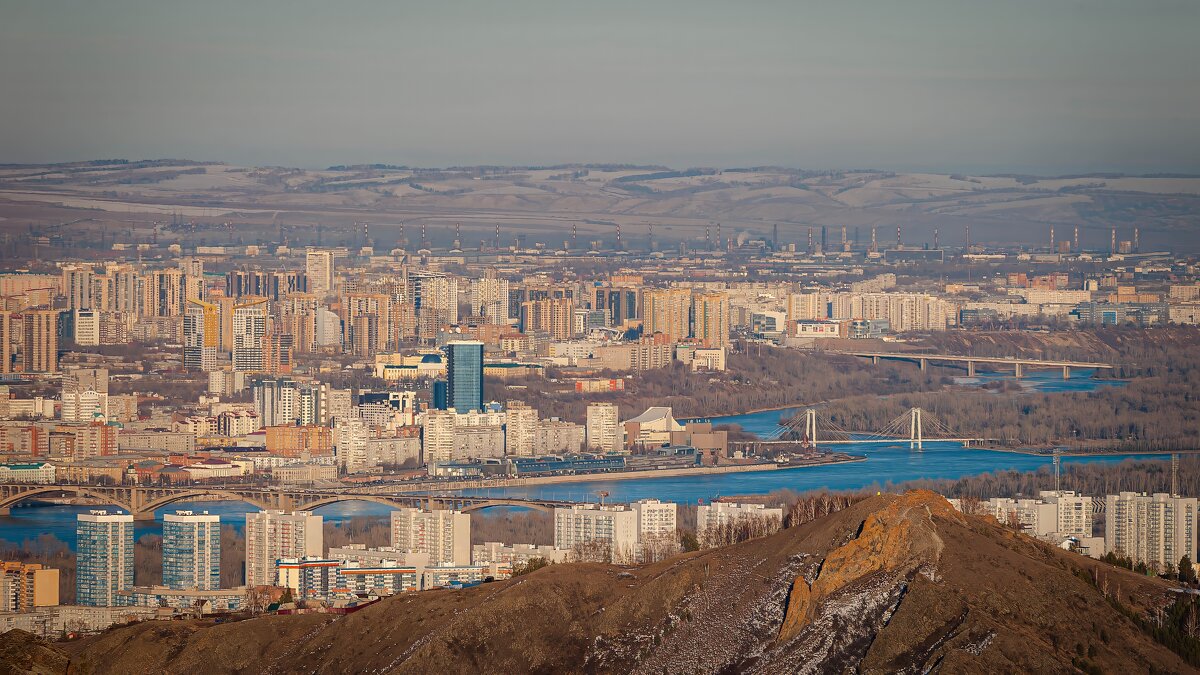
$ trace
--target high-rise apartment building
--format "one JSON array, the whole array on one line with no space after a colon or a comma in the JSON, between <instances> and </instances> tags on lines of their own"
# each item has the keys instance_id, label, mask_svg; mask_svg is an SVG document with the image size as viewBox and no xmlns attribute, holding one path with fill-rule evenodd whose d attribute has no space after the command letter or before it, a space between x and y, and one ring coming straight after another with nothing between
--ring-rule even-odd
<instances>
[{"instance_id":1,"label":"high-rise apartment building","mask_svg":"<svg viewBox=\"0 0 1200 675\"><path fill-rule=\"evenodd\" d=\"M251 586L276 585L278 579L276 563L280 558L299 558L320 556L323 552L323 520L321 516L305 512L288 512L276 510L265 510L246 515L246 585Z\"/></svg>"},{"instance_id":2,"label":"high-rise apartment building","mask_svg":"<svg viewBox=\"0 0 1200 675\"><path fill-rule=\"evenodd\" d=\"M141 311L144 316L163 317L181 317L188 294L188 287L183 270L176 268L152 271L144 277L141 285L142 291L142 304Z\"/></svg>"},{"instance_id":3,"label":"high-rise apartment building","mask_svg":"<svg viewBox=\"0 0 1200 675\"><path fill-rule=\"evenodd\" d=\"M828 310L821 293L796 293L788 295L787 304L787 319L789 323L800 320L814 320L827 318Z\"/></svg>"},{"instance_id":4,"label":"high-rise apartment building","mask_svg":"<svg viewBox=\"0 0 1200 675\"><path fill-rule=\"evenodd\" d=\"M391 512L392 547L406 553L429 554L429 566L450 565L469 565L471 556L470 515L459 511L447 510L426 511L415 508L402 508Z\"/></svg>"},{"instance_id":5,"label":"high-rise apartment building","mask_svg":"<svg viewBox=\"0 0 1200 675\"><path fill-rule=\"evenodd\" d=\"M691 290L684 288L646 290L643 294L643 334L649 336L659 332L673 341L682 341L690 335Z\"/></svg>"},{"instance_id":6,"label":"high-rise apartment building","mask_svg":"<svg viewBox=\"0 0 1200 675\"><path fill-rule=\"evenodd\" d=\"M47 309L27 310L22 313L24 326L23 365L25 372L34 372L53 373L58 371L58 346L57 323L59 310Z\"/></svg>"},{"instance_id":7,"label":"high-rise apartment building","mask_svg":"<svg viewBox=\"0 0 1200 675\"><path fill-rule=\"evenodd\" d=\"M215 590L220 588L220 516L188 511L178 511L163 516L163 539L162 543L163 585L175 590Z\"/></svg>"},{"instance_id":8,"label":"high-rise apartment building","mask_svg":"<svg viewBox=\"0 0 1200 675\"><path fill-rule=\"evenodd\" d=\"M262 372L264 368L264 337L266 333L267 315L267 300L263 297L236 306L233 310L233 370L244 372Z\"/></svg>"},{"instance_id":9,"label":"high-rise apartment building","mask_svg":"<svg viewBox=\"0 0 1200 675\"><path fill-rule=\"evenodd\" d=\"M1093 536L1093 497L1081 495L1071 491L1044 491L1039 494L1043 500L1056 505L1056 532L1061 536L1070 536L1081 538Z\"/></svg>"},{"instance_id":10,"label":"high-rise apartment building","mask_svg":"<svg viewBox=\"0 0 1200 675\"><path fill-rule=\"evenodd\" d=\"M451 341L446 345L447 367L447 395L449 406L460 413L483 409L484 398L483 381L483 358L484 346L482 342L474 341Z\"/></svg>"},{"instance_id":11,"label":"high-rise apartment building","mask_svg":"<svg viewBox=\"0 0 1200 675\"><path fill-rule=\"evenodd\" d=\"M337 462L344 473L351 474L368 470L367 453L367 444L370 429L368 423L361 419L355 418L337 419L333 433Z\"/></svg>"},{"instance_id":12,"label":"high-rise apartment building","mask_svg":"<svg viewBox=\"0 0 1200 675\"><path fill-rule=\"evenodd\" d=\"M713 348L723 347L729 344L730 328L730 303L728 294L722 292L699 293L693 297L693 337L699 339L704 347Z\"/></svg>"},{"instance_id":13,"label":"high-rise apartment building","mask_svg":"<svg viewBox=\"0 0 1200 675\"><path fill-rule=\"evenodd\" d=\"M17 322L14 311L0 310L0 373L11 373L14 369L13 358L15 354L16 335L14 333L14 326Z\"/></svg>"},{"instance_id":14,"label":"high-rise apartment building","mask_svg":"<svg viewBox=\"0 0 1200 675\"><path fill-rule=\"evenodd\" d=\"M455 445L456 415L455 411L431 409L426 411L422 432L422 444L425 463L431 466L437 464L449 462L453 459Z\"/></svg>"},{"instance_id":15,"label":"high-rise apartment building","mask_svg":"<svg viewBox=\"0 0 1200 675\"><path fill-rule=\"evenodd\" d=\"M564 508L556 508L554 512L554 547L562 549L571 549L593 542L602 542L607 550L608 558L614 562L631 562L635 559L638 546L638 514L622 505L604 506L593 504L577 504Z\"/></svg>"},{"instance_id":16,"label":"high-rise apartment building","mask_svg":"<svg viewBox=\"0 0 1200 675\"><path fill-rule=\"evenodd\" d=\"M102 312L94 309L75 309L73 313L72 323L75 343L80 346L95 346L102 343L101 337L102 333L101 328Z\"/></svg>"},{"instance_id":17,"label":"high-rise apartment building","mask_svg":"<svg viewBox=\"0 0 1200 675\"><path fill-rule=\"evenodd\" d=\"M81 309L95 309L93 294L94 284L94 266L84 263L73 263L62 266L62 294L66 299L68 308L72 310Z\"/></svg>"},{"instance_id":18,"label":"high-rise apartment building","mask_svg":"<svg viewBox=\"0 0 1200 675\"><path fill-rule=\"evenodd\" d=\"M344 332L343 342L352 353L361 356L372 356L387 349L389 342L390 310L391 302L388 296L381 294L349 293L341 296L342 324Z\"/></svg>"},{"instance_id":19,"label":"high-rise apartment building","mask_svg":"<svg viewBox=\"0 0 1200 675\"><path fill-rule=\"evenodd\" d=\"M333 252L326 250L319 250L309 249L306 253L306 265L305 274L309 291L318 297L323 297L333 292L335 283L335 272Z\"/></svg>"},{"instance_id":20,"label":"high-rise apartment building","mask_svg":"<svg viewBox=\"0 0 1200 675\"><path fill-rule=\"evenodd\" d=\"M0 564L0 612L31 612L44 607L58 606L59 602L59 585L60 571L40 564L6 561Z\"/></svg>"},{"instance_id":21,"label":"high-rise apartment building","mask_svg":"<svg viewBox=\"0 0 1200 675\"><path fill-rule=\"evenodd\" d=\"M1153 570L1166 570L1168 566L1177 567L1182 557L1187 556L1194 562L1197 558L1197 499L1173 496L1165 493L1145 494L1132 491L1106 496L1105 538L1105 550L1131 558L1134 563L1144 563Z\"/></svg>"},{"instance_id":22,"label":"high-rise apartment building","mask_svg":"<svg viewBox=\"0 0 1200 675\"><path fill-rule=\"evenodd\" d=\"M103 274L97 276L95 280L94 300L95 308L108 312L119 312L132 315L141 314L141 287L145 280L134 265L111 262L106 264Z\"/></svg>"},{"instance_id":23,"label":"high-rise apartment building","mask_svg":"<svg viewBox=\"0 0 1200 675\"><path fill-rule=\"evenodd\" d=\"M409 274L407 287L410 299L414 308L418 337L428 339L434 337L440 326L458 324L458 280L441 273L424 272Z\"/></svg>"},{"instance_id":24,"label":"high-rise apartment building","mask_svg":"<svg viewBox=\"0 0 1200 675\"><path fill-rule=\"evenodd\" d=\"M644 499L631 504L631 508L637 517L637 528L639 541L645 541L653 538L674 537L677 530L677 505L673 502L662 502L656 499Z\"/></svg>"},{"instance_id":25,"label":"high-rise apartment building","mask_svg":"<svg viewBox=\"0 0 1200 675\"><path fill-rule=\"evenodd\" d=\"M574 316L575 308L572 298L549 298L522 302L520 306L520 318L519 329L526 333L545 333L555 340L570 340L575 334Z\"/></svg>"},{"instance_id":26,"label":"high-rise apartment building","mask_svg":"<svg viewBox=\"0 0 1200 675\"><path fill-rule=\"evenodd\" d=\"M220 314L218 305L189 298L184 314L183 329L184 339L183 360L187 370L208 372L216 368L217 363L216 359L220 341Z\"/></svg>"},{"instance_id":27,"label":"high-rise apartment building","mask_svg":"<svg viewBox=\"0 0 1200 675\"><path fill-rule=\"evenodd\" d=\"M108 370L104 368L73 368L64 372L61 382L61 419L65 422L93 422L107 417L109 382Z\"/></svg>"},{"instance_id":28,"label":"high-rise apartment building","mask_svg":"<svg viewBox=\"0 0 1200 675\"><path fill-rule=\"evenodd\" d=\"M538 411L522 402L516 401L510 401L506 407L505 454L509 456L531 456L535 454L535 445L538 423Z\"/></svg>"},{"instance_id":29,"label":"high-rise apartment building","mask_svg":"<svg viewBox=\"0 0 1200 675\"><path fill-rule=\"evenodd\" d=\"M618 406L612 403L598 402L592 402L587 406L585 425L586 446L589 451L596 452L620 452L623 448L622 428L620 424Z\"/></svg>"},{"instance_id":30,"label":"high-rise apartment building","mask_svg":"<svg viewBox=\"0 0 1200 675\"><path fill-rule=\"evenodd\" d=\"M469 290L470 297L471 313L486 317L488 322L492 324L507 324L509 318L508 311L509 281L490 273L483 278L471 280Z\"/></svg>"},{"instance_id":31,"label":"high-rise apartment building","mask_svg":"<svg viewBox=\"0 0 1200 675\"><path fill-rule=\"evenodd\" d=\"M118 604L117 599L118 592L132 587L134 583L133 565L134 557L133 516L126 514L111 514L101 509L77 515L77 543L76 604L87 606L114 606Z\"/></svg>"}]
</instances>

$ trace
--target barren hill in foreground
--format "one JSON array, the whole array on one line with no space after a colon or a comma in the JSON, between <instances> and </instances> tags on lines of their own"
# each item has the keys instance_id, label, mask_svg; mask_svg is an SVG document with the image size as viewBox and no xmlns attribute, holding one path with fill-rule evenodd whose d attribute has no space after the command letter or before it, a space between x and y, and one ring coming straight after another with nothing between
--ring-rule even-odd
<instances>
[{"instance_id":1,"label":"barren hill in foreground","mask_svg":"<svg viewBox=\"0 0 1200 675\"><path fill-rule=\"evenodd\" d=\"M1173 600L1166 584L1044 545L983 518L960 515L940 496L925 491L874 497L823 519L734 546L683 555L654 565L629 569L595 564L555 565L515 579L460 591L440 591L395 597L348 616L315 615L263 617L218 625L205 621L138 624L58 647L68 655L72 673L292 673L501 673L622 673L941 672L1190 672L1193 668L1146 633L1131 617L1150 616Z\"/></svg>"}]
</instances>

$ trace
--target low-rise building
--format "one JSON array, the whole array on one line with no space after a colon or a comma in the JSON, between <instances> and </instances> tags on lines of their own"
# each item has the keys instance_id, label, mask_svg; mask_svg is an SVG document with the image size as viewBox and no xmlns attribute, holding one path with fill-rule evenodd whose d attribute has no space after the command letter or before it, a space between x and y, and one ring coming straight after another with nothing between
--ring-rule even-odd
<instances>
[{"instance_id":1,"label":"low-rise building","mask_svg":"<svg viewBox=\"0 0 1200 675\"><path fill-rule=\"evenodd\" d=\"M246 587L204 590L186 589L175 589L164 586L137 586L117 592L117 606L155 608L167 607L178 610L198 612L204 614L234 612L241 610L246 606Z\"/></svg>"},{"instance_id":2,"label":"low-rise building","mask_svg":"<svg viewBox=\"0 0 1200 675\"><path fill-rule=\"evenodd\" d=\"M487 542L472 546L472 564L477 565L484 565L496 563L502 563L514 567L528 564L529 560L542 559L550 563L559 563L566 562L571 551L548 545L516 544L508 545L501 542Z\"/></svg>"},{"instance_id":3,"label":"low-rise building","mask_svg":"<svg viewBox=\"0 0 1200 675\"><path fill-rule=\"evenodd\" d=\"M0 463L0 482L50 484L55 482L56 476L56 467L48 462L29 462L25 463Z\"/></svg>"},{"instance_id":4,"label":"low-rise building","mask_svg":"<svg viewBox=\"0 0 1200 675\"><path fill-rule=\"evenodd\" d=\"M697 506L697 536L702 543L720 540L719 532L723 528L740 525L750 521L763 526L764 533L776 530L782 527L783 515L783 508L770 508L762 504L748 503L713 502Z\"/></svg>"}]
</instances>

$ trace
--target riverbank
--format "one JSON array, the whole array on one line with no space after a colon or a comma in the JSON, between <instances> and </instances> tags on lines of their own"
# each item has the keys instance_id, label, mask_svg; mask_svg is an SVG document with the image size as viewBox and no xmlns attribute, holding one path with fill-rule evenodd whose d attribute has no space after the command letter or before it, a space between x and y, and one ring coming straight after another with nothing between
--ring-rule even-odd
<instances>
[{"instance_id":1,"label":"riverbank","mask_svg":"<svg viewBox=\"0 0 1200 675\"><path fill-rule=\"evenodd\" d=\"M1092 452L1082 451L1064 451L1058 454L1062 457L1089 457L1166 456L1172 454L1200 454L1200 449L1182 449L1170 451L1163 450L1159 451L1153 450L1117 450L1109 451L1105 450ZM1053 456L1053 452L1030 447L1013 448L990 446L984 446L978 449L1007 453L1049 458Z\"/></svg>"},{"instance_id":2,"label":"riverbank","mask_svg":"<svg viewBox=\"0 0 1200 675\"><path fill-rule=\"evenodd\" d=\"M867 457L838 453L816 461L793 464L779 464L771 463L660 469L567 475L537 476L518 478L428 483L420 485L405 486L398 494L416 492L500 488L523 487L527 486L584 482L636 480L659 478L674 478L771 471L805 468L814 468L854 462L865 461Z\"/></svg>"}]
</instances>

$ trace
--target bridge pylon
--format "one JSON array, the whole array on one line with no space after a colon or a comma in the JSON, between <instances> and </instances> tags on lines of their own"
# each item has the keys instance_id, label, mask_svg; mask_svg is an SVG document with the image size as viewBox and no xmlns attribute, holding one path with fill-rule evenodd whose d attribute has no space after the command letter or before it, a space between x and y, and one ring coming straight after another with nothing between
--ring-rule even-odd
<instances>
[{"instance_id":1,"label":"bridge pylon","mask_svg":"<svg viewBox=\"0 0 1200 675\"><path fill-rule=\"evenodd\" d=\"M811 408L805 410L805 420L804 437L807 441L813 450L817 450L817 414L815 409Z\"/></svg>"},{"instance_id":2,"label":"bridge pylon","mask_svg":"<svg viewBox=\"0 0 1200 675\"><path fill-rule=\"evenodd\" d=\"M913 407L910 412L910 449L923 450L923 434L922 411L919 407Z\"/></svg>"}]
</instances>

